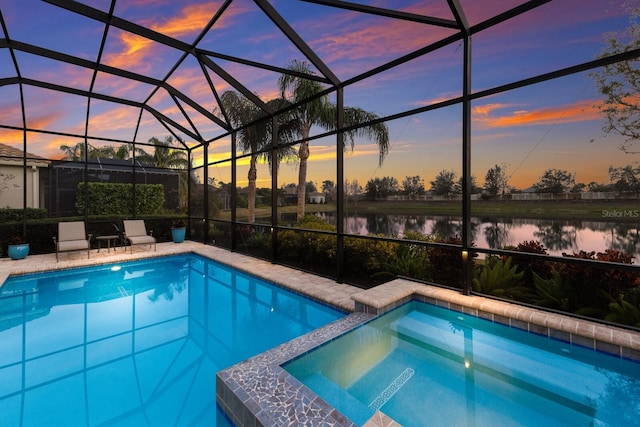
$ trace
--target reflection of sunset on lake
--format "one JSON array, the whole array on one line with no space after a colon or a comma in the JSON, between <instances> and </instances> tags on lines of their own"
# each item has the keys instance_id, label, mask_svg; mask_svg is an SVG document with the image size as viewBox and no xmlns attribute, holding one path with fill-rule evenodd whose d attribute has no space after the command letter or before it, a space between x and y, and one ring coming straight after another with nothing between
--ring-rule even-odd
<instances>
[{"instance_id":1,"label":"reflection of sunset on lake","mask_svg":"<svg viewBox=\"0 0 640 427\"><path fill-rule=\"evenodd\" d=\"M609 248L640 256L640 230L637 223L626 223L598 221L566 220L502 219L496 217L495 222L483 222L476 217L472 218L473 240L476 247L485 248L500 249L510 246L514 247L523 242L532 240L542 242L550 255L561 256L563 252L571 255L580 251L591 252L603 252ZM378 214L367 216L350 216L345 219L345 233L361 235L374 234L393 235L402 238L407 230L420 232L426 235L435 234L439 237L447 238L460 234L461 221L450 217L445 217L394 215L385 215ZM332 215L321 215L325 219L334 222Z\"/></svg>"}]
</instances>

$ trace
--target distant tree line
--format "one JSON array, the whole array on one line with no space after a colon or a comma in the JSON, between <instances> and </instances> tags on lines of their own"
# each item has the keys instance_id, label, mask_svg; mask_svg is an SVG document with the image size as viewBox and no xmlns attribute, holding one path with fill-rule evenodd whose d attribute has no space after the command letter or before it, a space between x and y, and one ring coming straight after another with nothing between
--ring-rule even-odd
<instances>
[{"instance_id":1,"label":"distant tree line","mask_svg":"<svg viewBox=\"0 0 640 427\"><path fill-rule=\"evenodd\" d=\"M482 194L488 196L503 196L508 194L522 192L527 190L536 193L560 194L567 193L577 193L586 191L597 192L633 193L640 194L640 165L629 165L621 167L610 166L608 170L609 183L605 184L593 182L586 184L575 181L575 174L565 170L552 168L546 170L530 188L520 190L513 187L509 184L509 176L505 165L495 165L486 172L484 183L482 187L477 184L475 176L471 176L471 194ZM369 201L384 200L390 196L406 196L414 200L427 193L424 179L417 175L415 176L406 176L400 184L396 177L385 176L381 178L377 177L370 179L362 189L357 180L345 182L345 197L362 197ZM452 196L461 195L463 187L462 179L453 170L442 170L429 182L431 195L440 196ZM335 186L333 181L325 180L322 185L322 192L329 196L333 194ZM306 188L307 193L317 191L314 182L308 182Z\"/></svg>"}]
</instances>

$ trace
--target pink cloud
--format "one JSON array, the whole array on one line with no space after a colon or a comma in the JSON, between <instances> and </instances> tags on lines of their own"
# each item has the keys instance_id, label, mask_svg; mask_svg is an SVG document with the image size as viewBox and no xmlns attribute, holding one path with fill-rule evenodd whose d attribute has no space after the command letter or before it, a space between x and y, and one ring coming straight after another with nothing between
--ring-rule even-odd
<instances>
[{"instance_id":1,"label":"pink cloud","mask_svg":"<svg viewBox=\"0 0 640 427\"><path fill-rule=\"evenodd\" d=\"M563 105L555 107L550 107L534 110L518 109L505 114L498 114L494 115L493 113L512 107L512 105L504 104L487 104L474 107L472 114L474 123L483 128L505 128L517 126L545 125L563 123L572 123L595 120L600 120L601 116L598 107L600 101L594 100L582 100L573 104Z\"/></svg>"}]
</instances>

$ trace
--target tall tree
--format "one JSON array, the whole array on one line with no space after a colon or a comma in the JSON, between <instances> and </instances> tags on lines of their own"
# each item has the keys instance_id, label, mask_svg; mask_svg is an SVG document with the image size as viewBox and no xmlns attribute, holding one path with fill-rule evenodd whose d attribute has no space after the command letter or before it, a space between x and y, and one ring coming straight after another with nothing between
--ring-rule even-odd
<instances>
[{"instance_id":1,"label":"tall tree","mask_svg":"<svg viewBox=\"0 0 640 427\"><path fill-rule=\"evenodd\" d=\"M362 193L362 188L359 184L358 180L356 179L352 181L345 180L344 185L344 189L345 197L353 200L357 200Z\"/></svg>"},{"instance_id":2,"label":"tall tree","mask_svg":"<svg viewBox=\"0 0 640 427\"><path fill-rule=\"evenodd\" d=\"M548 169L533 186L534 191L537 193L542 193L561 194L570 191L575 185L575 176L567 171L556 169Z\"/></svg>"},{"instance_id":3,"label":"tall tree","mask_svg":"<svg viewBox=\"0 0 640 427\"><path fill-rule=\"evenodd\" d=\"M402 190L404 194L409 196L410 199L414 200L425 193L425 184L424 180L419 176L407 176L403 181L402 186Z\"/></svg>"},{"instance_id":4,"label":"tall tree","mask_svg":"<svg viewBox=\"0 0 640 427\"><path fill-rule=\"evenodd\" d=\"M435 178L433 181L430 181L431 189L435 195L448 195L455 194L456 190L456 172L449 170L442 170Z\"/></svg>"},{"instance_id":5,"label":"tall tree","mask_svg":"<svg viewBox=\"0 0 640 427\"><path fill-rule=\"evenodd\" d=\"M368 181L365 187L365 197L369 200L379 200L384 199L390 195L399 192L399 185L397 179L393 177L389 177L377 178L377 177Z\"/></svg>"},{"instance_id":6,"label":"tall tree","mask_svg":"<svg viewBox=\"0 0 640 427\"><path fill-rule=\"evenodd\" d=\"M250 153L250 163L247 177L248 181L248 222L252 223L255 222L255 211L257 168L258 158L265 155L264 152L260 152L268 141L267 138L267 131L264 127L267 121L262 121L250 126L248 125L259 120L266 115L258 106L251 102L246 98L234 91L226 91L221 96L221 106L225 111L233 125L237 127L243 126L247 126L240 130L238 136L238 141L243 152Z\"/></svg>"},{"instance_id":7,"label":"tall tree","mask_svg":"<svg viewBox=\"0 0 640 427\"><path fill-rule=\"evenodd\" d=\"M132 144L122 144L117 146L107 145L102 146L95 149L98 153L97 157L103 157L111 159L127 160L132 150Z\"/></svg>"},{"instance_id":8,"label":"tall tree","mask_svg":"<svg viewBox=\"0 0 640 427\"><path fill-rule=\"evenodd\" d=\"M317 192L317 188L314 182L312 181L308 181L305 185L306 194Z\"/></svg>"},{"instance_id":9,"label":"tall tree","mask_svg":"<svg viewBox=\"0 0 640 427\"><path fill-rule=\"evenodd\" d=\"M221 107L233 126L240 128L238 138L242 151L250 154L250 165L247 177L248 181L248 222L255 223L255 205L256 195L257 165L259 161L266 161L272 168L270 151L265 149L271 144L272 136L272 121L263 110L245 97L234 91L226 91L221 96ZM297 128L297 122L287 114L278 116L278 137L280 142L285 142L290 139ZM290 158L293 154L291 148L283 147L278 149L278 161ZM276 110L285 106L284 99L273 99L266 104Z\"/></svg>"},{"instance_id":10,"label":"tall tree","mask_svg":"<svg viewBox=\"0 0 640 427\"><path fill-rule=\"evenodd\" d=\"M72 146L62 144L59 149L65 153L63 160L78 161L85 161L85 152L88 151L87 158L92 158L91 154L94 149L90 144L86 144L86 146L84 142L80 142Z\"/></svg>"},{"instance_id":11,"label":"tall tree","mask_svg":"<svg viewBox=\"0 0 640 427\"><path fill-rule=\"evenodd\" d=\"M173 148L173 138L170 136L165 137L162 141L154 136L147 141L154 146L154 153L150 154L142 149L137 149L137 159L141 162L153 166L161 168L184 169L188 166L187 154L185 150Z\"/></svg>"},{"instance_id":12,"label":"tall tree","mask_svg":"<svg viewBox=\"0 0 640 427\"><path fill-rule=\"evenodd\" d=\"M302 76L307 75L313 75L308 63L293 60L287 68L293 73L280 75L279 83L281 96L293 104L302 103L293 111L299 122L298 135L301 141L298 149L299 169L297 196L298 201L297 210L298 221L303 218L305 211L305 187L308 161L310 154L308 137L312 126L319 126L328 130L336 130L337 107L329 101L328 96L318 96L324 89L320 83L314 80ZM371 125L362 126L345 132L345 137L353 149L355 137L361 137L374 139L379 149L379 162L381 166L389 149L388 128L383 122ZM370 122L379 118L376 114L354 107L344 107L344 125L348 127ZM315 96L314 100L308 100Z\"/></svg>"},{"instance_id":13,"label":"tall tree","mask_svg":"<svg viewBox=\"0 0 640 427\"><path fill-rule=\"evenodd\" d=\"M334 181L330 180L324 180L322 184L322 190L324 193L328 193L332 192L335 187L335 185Z\"/></svg>"},{"instance_id":14,"label":"tall tree","mask_svg":"<svg viewBox=\"0 0 640 427\"><path fill-rule=\"evenodd\" d=\"M618 192L633 192L637 195L640 191L640 167L631 165L628 165L623 167L616 167L610 166L608 170L609 178L613 185L614 189Z\"/></svg>"},{"instance_id":15,"label":"tall tree","mask_svg":"<svg viewBox=\"0 0 640 427\"><path fill-rule=\"evenodd\" d=\"M500 166L496 164L496 165L488 170L485 176L485 180L483 188L488 195L495 196L499 195L504 196L508 191L509 187L508 182L508 178L505 166Z\"/></svg>"},{"instance_id":16,"label":"tall tree","mask_svg":"<svg viewBox=\"0 0 640 427\"><path fill-rule=\"evenodd\" d=\"M96 158L118 159L125 160L129 158L129 155L132 149L132 144L122 144L117 146L107 145L95 147L90 144L86 144L89 159ZM85 142L80 142L72 146L65 145L60 146L60 150L65 153L64 160L80 161L84 161L85 146Z\"/></svg>"},{"instance_id":17,"label":"tall tree","mask_svg":"<svg viewBox=\"0 0 640 427\"><path fill-rule=\"evenodd\" d=\"M325 193L326 199L328 201L332 201L335 190L335 185L334 181L330 180L324 180L322 184L322 192Z\"/></svg>"},{"instance_id":18,"label":"tall tree","mask_svg":"<svg viewBox=\"0 0 640 427\"><path fill-rule=\"evenodd\" d=\"M606 119L602 129L607 134L617 134L625 138L619 148L626 152L632 151L633 147L640 138L640 63L636 60L626 60L604 66L591 74L599 91L606 98L598 107ZM608 34L607 46L597 57L601 58L630 51L640 48L640 25L638 21L640 14L640 7L637 0L632 0L623 3L622 7L629 16L629 25L625 34Z\"/></svg>"},{"instance_id":19,"label":"tall tree","mask_svg":"<svg viewBox=\"0 0 640 427\"><path fill-rule=\"evenodd\" d=\"M136 160L144 164L161 168L175 169L178 170L179 181L178 196L180 207L184 209L187 205L188 195L188 184L189 176L186 170L188 167L188 160L187 151L173 148L173 139L170 135L160 140L154 136L147 141L154 146L154 153L150 154L143 149L139 148L135 148Z\"/></svg>"},{"instance_id":20,"label":"tall tree","mask_svg":"<svg viewBox=\"0 0 640 427\"><path fill-rule=\"evenodd\" d=\"M483 190L477 185L477 181L475 176L474 175L470 175L470 188L471 194L477 194L481 192ZM463 177L461 176L456 183L454 187L453 193L456 194L462 194L463 192Z\"/></svg>"}]
</instances>

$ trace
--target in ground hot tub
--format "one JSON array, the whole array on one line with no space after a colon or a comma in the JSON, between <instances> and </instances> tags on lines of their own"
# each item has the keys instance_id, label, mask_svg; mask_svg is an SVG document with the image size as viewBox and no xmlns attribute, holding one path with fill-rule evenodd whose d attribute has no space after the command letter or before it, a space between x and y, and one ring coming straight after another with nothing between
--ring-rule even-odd
<instances>
[{"instance_id":1,"label":"in ground hot tub","mask_svg":"<svg viewBox=\"0 0 640 427\"><path fill-rule=\"evenodd\" d=\"M425 303L412 301L341 336L283 365L284 369L357 424L364 424L378 409L404 426L499 425L545 426L596 425L627 425L635 423L640 413L640 363L613 356Z\"/></svg>"}]
</instances>

